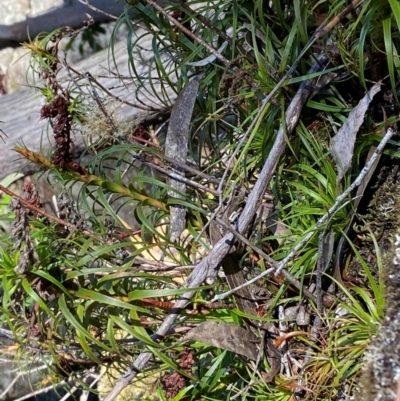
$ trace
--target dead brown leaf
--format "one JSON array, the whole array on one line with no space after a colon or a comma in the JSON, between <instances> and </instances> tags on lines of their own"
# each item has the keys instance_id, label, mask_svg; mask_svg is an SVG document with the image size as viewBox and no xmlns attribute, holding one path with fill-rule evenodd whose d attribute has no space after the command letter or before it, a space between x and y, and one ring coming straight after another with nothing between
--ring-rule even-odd
<instances>
[{"instance_id":1,"label":"dead brown leaf","mask_svg":"<svg viewBox=\"0 0 400 401\"><path fill-rule=\"evenodd\" d=\"M347 120L343 125L338 132L332 139L330 147L338 171L337 186L351 166L354 150L354 146L359 129L364 120L365 114L373 98L381 89L381 82L377 82L360 101L356 107L351 111Z\"/></svg>"},{"instance_id":2,"label":"dead brown leaf","mask_svg":"<svg viewBox=\"0 0 400 401\"><path fill-rule=\"evenodd\" d=\"M209 321L201 324L185 335L184 340L196 340L215 347L228 350L237 354L245 356L252 360L257 360L258 351L257 344L259 340L254 333L236 325L224 322L217 322Z\"/></svg>"}]
</instances>

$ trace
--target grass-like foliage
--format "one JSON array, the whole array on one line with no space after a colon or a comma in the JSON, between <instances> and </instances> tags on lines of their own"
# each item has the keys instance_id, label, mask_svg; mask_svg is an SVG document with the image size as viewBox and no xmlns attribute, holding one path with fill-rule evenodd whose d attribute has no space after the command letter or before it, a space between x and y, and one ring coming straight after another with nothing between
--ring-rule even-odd
<instances>
[{"instance_id":1,"label":"grass-like foliage","mask_svg":"<svg viewBox=\"0 0 400 401\"><path fill-rule=\"evenodd\" d=\"M400 6L397 0L387 0L343 1L263 1L259 0L169 1L162 7L149 0L128 2L116 25L109 47L109 63L115 62L117 30L127 27L126 48L130 75L117 77L130 93L128 101L115 97L88 72L79 72L67 64L58 48L59 40L79 33L68 28L45 34L24 45L31 51L31 66L37 77L35 87L45 99L40 116L49 120L49 137L54 149L46 155L20 145L14 149L32 163L40 165L48 180L61 189L54 214L44 211L33 184L25 185L22 198L4 197L12 212L0 205L0 221L13 220L11 233L0 232L1 323L19 345L20 355L45 362L51 369L53 382L72 377L85 382L83 374L93 367L114 366L113 374L136 377L131 368L141 358L147 358L139 377L160 375L158 399L189 400L290 400L299 399L332 400L354 391L365 348L384 314L384 257L397 216L381 237L374 230L394 209L375 210L371 183L360 204L354 190L329 217L327 212L358 175L386 131L399 118L398 88L400 63L397 51L400 47ZM223 274L190 287L198 264L213 251L210 220L223 217L223 211L241 191L245 193L229 223L237 231L239 217L260 177L263 165L274 153L279 129L283 130L286 146L273 169L250 226L242 233L249 243L235 246L238 265L246 281L274 266L296 250L279 275L271 273L251 286L257 315L252 317L229 298L217 303L212 297L229 289ZM173 112L175 99L193 78L202 74L187 138L188 152L184 167L165 156L165 128L124 120L115 113L121 103L148 111L161 110L164 117ZM263 328L282 357L280 370L271 379L265 377L272 366L270 356L260 351L257 363L206 341L182 341L182 334L208 320L248 325L262 339ZM380 80L383 88L373 101L353 142L352 164L340 181L329 143L368 89ZM173 205L186 209L185 229L177 241L171 242L169 224ZM307 102L298 110L299 122L292 128L288 107L299 90L309 90ZM375 170L382 178L382 167L395 163L397 141L393 139ZM175 190L166 174L177 171L187 177L185 193ZM86 146L80 159L73 154L73 140L83 134ZM167 336L158 332L160 324L175 313L179 314ZM329 60L322 70L309 71L323 53ZM307 88L309 83L329 76L329 84L322 88ZM190 301L182 310L173 307L184 293ZM356 219L366 224L362 235L352 231ZM151 43L144 60L140 49L143 42ZM254 329L255 320L263 324L261 331ZM110 87L116 86L116 77L110 75ZM60 79L60 70L67 70L66 78ZM273 97L265 104L264 99L273 90ZM320 238L330 238L324 249Z\"/></svg>"}]
</instances>

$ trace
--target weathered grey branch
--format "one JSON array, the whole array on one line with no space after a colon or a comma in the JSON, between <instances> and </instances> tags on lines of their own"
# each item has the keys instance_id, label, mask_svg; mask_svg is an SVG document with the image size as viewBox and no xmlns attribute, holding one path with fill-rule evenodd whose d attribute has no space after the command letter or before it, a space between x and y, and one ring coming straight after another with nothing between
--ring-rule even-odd
<instances>
[{"instance_id":1,"label":"weathered grey branch","mask_svg":"<svg viewBox=\"0 0 400 401\"><path fill-rule=\"evenodd\" d=\"M176 100L171 116L165 143L165 154L170 158L176 160L181 163L185 163L187 159L188 142L189 138L190 124L200 82L201 78L200 75L191 81L182 91ZM170 237L172 242L175 242L180 236L184 230L186 225L186 209L180 205L170 206ZM167 191L170 198L183 199L183 197L176 193L175 190L183 194L186 190L186 186L184 182L168 177L167 182L174 190ZM182 175L182 169L175 165L174 168L174 173L178 175Z\"/></svg>"},{"instance_id":2,"label":"weathered grey branch","mask_svg":"<svg viewBox=\"0 0 400 401\"><path fill-rule=\"evenodd\" d=\"M182 310L190 300L195 293L191 289L199 286L210 277L215 277L219 265L228 253L234 238L234 234L228 233L215 244L212 250L197 266L190 275L186 283L187 291L176 303L174 308L163 321L156 333L161 338L167 333ZM260 174L249 196L245 207L238 220L238 230L241 234L247 229L256 211L260 205L268 184L285 149L287 141L282 123L272 148ZM293 132L299 120L303 108L308 98L320 90L321 86L315 84L318 79L305 80L286 111L286 118L287 136ZM130 383L140 370L144 368L152 354L148 352L143 352L138 357L132 367L128 369L103 401L113 401L124 388ZM275 89L265 99L255 119L260 118L262 110L275 93L295 67L300 59L300 55L291 68ZM329 60L322 55L312 67L312 72L319 71L326 67Z\"/></svg>"}]
</instances>

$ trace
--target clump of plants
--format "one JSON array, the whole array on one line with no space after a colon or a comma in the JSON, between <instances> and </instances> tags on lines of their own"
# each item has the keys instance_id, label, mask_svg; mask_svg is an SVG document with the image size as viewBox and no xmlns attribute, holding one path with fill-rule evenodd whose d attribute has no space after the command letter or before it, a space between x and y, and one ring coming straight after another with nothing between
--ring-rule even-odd
<instances>
[{"instance_id":1,"label":"clump of plants","mask_svg":"<svg viewBox=\"0 0 400 401\"><path fill-rule=\"evenodd\" d=\"M397 86L400 7L395 1L299 2L229 0L221 2L170 1L165 7L148 0L127 5L115 28L128 27L126 48L131 75L118 77L123 84L135 84L135 103L115 96L90 73L77 71L62 59L57 46L61 38L78 34L68 28L39 36L25 46L31 50L32 67L39 76L35 89L44 96L41 118L48 119L52 151L47 155L19 145L14 150L45 172L62 189L56 203L57 214L44 211L32 180L19 197L1 185L10 198L14 226L10 235L1 237L0 272L2 287L2 323L23 354L48 364L53 382L68 381L90 387L89 373L112 365L120 377L105 400L112 400L130 383L156 374L160 376L156 399L258 399L262 400L337 399L353 394L366 347L384 315L384 271L379 240L366 223L374 265L359 250L365 237L354 229L371 199L374 180L384 166L397 164L397 139L394 133L399 114ZM167 129L143 121L125 122L114 111L119 103L151 112L158 110L170 122ZM152 43L147 75L137 67L138 48L148 36ZM76 155L73 139L83 131L84 150ZM333 143L342 130L347 134L344 150ZM131 222L121 218L121 208L130 208ZM363 281L347 275L350 262ZM77 198L71 195L75 183L82 185ZM81 154L91 153L93 159L85 165ZM67 69L67 83L60 78L61 69ZM116 45L111 37L110 62ZM397 171L388 180L398 180Z\"/></svg>"}]
</instances>

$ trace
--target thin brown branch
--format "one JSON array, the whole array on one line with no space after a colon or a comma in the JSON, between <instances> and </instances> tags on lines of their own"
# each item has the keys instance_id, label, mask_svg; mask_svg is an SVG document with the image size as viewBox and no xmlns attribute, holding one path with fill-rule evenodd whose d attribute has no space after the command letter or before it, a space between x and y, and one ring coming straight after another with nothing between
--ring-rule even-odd
<instances>
[{"instance_id":1,"label":"thin brown branch","mask_svg":"<svg viewBox=\"0 0 400 401\"><path fill-rule=\"evenodd\" d=\"M270 257L264 251L253 244L245 237L236 230L222 219L218 217L215 217L215 221L220 225L224 227L226 230L230 232L241 241L255 252L264 258L267 263L273 267L278 267L278 263L275 261Z\"/></svg>"},{"instance_id":2,"label":"thin brown branch","mask_svg":"<svg viewBox=\"0 0 400 401\"><path fill-rule=\"evenodd\" d=\"M220 196L217 190L212 189L194 181L188 179L183 176L176 173L163 168L153 163L143 160L144 163L148 164L155 170L156 170L173 179L186 184L187 185L205 192L212 194L216 196Z\"/></svg>"},{"instance_id":3,"label":"thin brown branch","mask_svg":"<svg viewBox=\"0 0 400 401\"><path fill-rule=\"evenodd\" d=\"M28 209L49 219L59 224L75 230L76 226L64 220L63 220L52 214L47 212L44 210L38 207L31 204L7 188L0 184L0 190L10 196L17 200L22 205Z\"/></svg>"},{"instance_id":4,"label":"thin brown branch","mask_svg":"<svg viewBox=\"0 0 400 401\"><path fill-rule=\"evenodd\" d=\"M184 9L188 12L189 16L196 18L204 25L216 33L220 37L230 45L232 46L232 38L227 35L226 33L210 23L210 21L206 19L203 15L199 14L185 3L181 1L177 0L172 1L178 4ZM242 45L236 43L235 45L238 50L247 58L250 63L255 64L256 62L255 58L251 55L244 49Z\"/></svg>"},{"instance_id":5,"label":"thin brown branch","mask_svg":"<svg viewBox=\"0 0 400 401\"><path fill-rule=\"evenodd\" d=\"M110 18L110 19L117 20L119 18L98 8L92 5L86 0L77 0L81 3L85 5L89 8Z\"/></svg>"},{"instance_id":6,"label":"thin brown branch","mask_svg":"<svg viewBox=\"0 0 400 401\"><path fill-rule=\"evenodd\" d=\"M225 221L218 217L214 219L222 226L227 230L233 234L241 241L249 247L255 252L264 258L265 261L270 265L275 268L276 268L280 265L270 257L261 249L253 244L231 226L225 222ZM302 286L301 282L291 275L288 271L283 269L281 272L288 281L296 288L314 302L317 301L316 297L306 288Z\"/></svg>"},{"instance_id":7,"label":"thin brown branch","mask_svg":"<svg viewBox=\"0 0 400 401\"><path fill-rule=\"evenodd\" d=\"M3 130L1 128L0 131L0 137L5 144L5 141L1 134L3 134L6 138L7 136ZM1 124L3 121L0 121Z\"/></svg>"},{"instance_id":8,"label":"thin brown branch","mask_svg":"<svg viewBox=\"0 0 400 401\"><path fill-rule=\"evenodd\" d=\"M79 77L83 79L88 78L93 82L103 91L109 96L115 100L119 102L138 109L146 111L155 112L160 112L160 110L152 107L150 106L141 106L122 99L116 95L111 92L106 88L99 82L90 74L89 73L86 77L86 74L81 73L72 67L68 65L67 68L68 68L72 71Z\"/></svg>"},{"instance_id":9,"label":"thin brown branch","mask_svg":"<svg viewBox=\"0 0 400 401\"><path fill-rule=\"evenodd\" d=\"M84 75L87 79L88 82L94 99L105 118L107 123L114 131L115 132L117 132L117 128L112 118L107 112L93 84L92 83L93 78L89 72L86 72Z\"/></svg>"},{"instance_id":10,"label":"thin brown branch","mask_svg":"<svg viewBox=\"0 0 400 401\"><path fill-rule=\"evenodd\" d=\"M188 270L192 270L196 267L195 265L173 266L169 266L165 265L161 267L144 266L140 263L140 268L132 268L131 270L135 272L143 271L144 272L159 273L157 272L169 273L168 276L172 276L177 275L182 276L182 273ZM110 272L97 272L92 275L99 276L106 276L110 274ZM115 276L118 278L119 274L116 269ZM135 257L135 262L139 263L138 257ZM123 276L125 272L121 272L120 275Z\"/></svg>"},{"instance_id":11,"label":"thin brown branch","mask_svg":"<svg viewBox=\"0 0 400 401\"><path fill-rule=\"evenodd\" d=\"M219 60L227 67L230 67L231 65L230 61L224 57L217 51L211 46L188 29L173 17L167 12L158 4L153 0L145 0L150 5L151 5L177 27L186 35L194 40L204 47L207 51L215 56Z\"/></svg>"},{"instance_id":12,"label":"thin brown branch","mask_svg":"<svg viewBox=\"0 0 400 401\"><path fill-rule=\"evenodd\" d=\"M325 25L326 21L325 20L317 30L314 35L315 38L319 39L323 37L329 32L340 22L350 13L354 11L356 6L360 4L362 0L353 0L344 10L335 17L328 23Z\"/></svg>"},{"instance_id":13,"label":"thin brown branch","mask_svg":"<svg viewBox=\"0 0 400 401\"><path fill-rule=\"evenodd\" d=\"M205 179L215 184L219 184L220 179L216 178L205 173L193 167L188 164L176 161L161 153L156 156L172 164L172 163L191 174L193 176L200 177ZM140 142L161 150L161 148L151 142L138 137L132 136L131 138L136 141ZM156 164L146 159L138 158L140 162L147 164L152 167Z\"/></svg>"}]
</instances>

